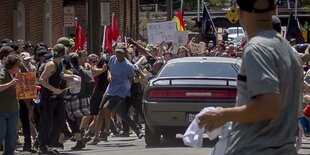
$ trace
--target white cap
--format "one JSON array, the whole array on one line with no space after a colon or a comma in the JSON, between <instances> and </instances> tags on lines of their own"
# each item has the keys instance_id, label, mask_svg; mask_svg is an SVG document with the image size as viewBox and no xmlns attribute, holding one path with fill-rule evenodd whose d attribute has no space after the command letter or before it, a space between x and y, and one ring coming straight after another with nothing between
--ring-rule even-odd
<instances>
[{"instance_id":1,"label":"white cap","mask_svg":"<svg viewBox=\"0 0 310 155\"><path fill-rule=\"evenodd\" d=\"M24 60L30 60L31 58L30 54L27 52L22 52L20 55L20 57Z\"/></svg>"}]
</instances>

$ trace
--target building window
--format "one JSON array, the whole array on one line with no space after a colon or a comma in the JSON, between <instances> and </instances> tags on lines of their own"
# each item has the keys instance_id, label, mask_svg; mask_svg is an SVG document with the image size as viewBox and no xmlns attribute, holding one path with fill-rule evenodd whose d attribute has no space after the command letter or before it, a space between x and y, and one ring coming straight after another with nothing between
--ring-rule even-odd
<instances>
[{"instance_id":1,"label":"building window","mask_svg":"<svg viewBox=\"0 0 310 155\"><path fill-rule=\"evenodd\" d=\"M25 40L25 8L23 2L19 1L18 1L16 5L17 5L16 11L15 9L13 12L13 16L14 32L14 40Z\"/></svg>"}]
</instances>

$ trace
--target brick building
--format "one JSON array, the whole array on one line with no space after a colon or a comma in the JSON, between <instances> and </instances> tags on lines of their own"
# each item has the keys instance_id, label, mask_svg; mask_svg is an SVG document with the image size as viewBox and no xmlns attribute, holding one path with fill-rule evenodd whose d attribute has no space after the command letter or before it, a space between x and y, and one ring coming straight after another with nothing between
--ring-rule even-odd
<instances>
[{"instance_id":1,"label":"brick building","mask_svg":"<svg viewBox=\"0 0 310 155\"><path fill-rule=\"evenodd\" d=\"M14 40L21 40L32 41L35 43L44 41L49 47L56 43L57 40L60 36L67 35L75 36L74 27L68 28L64 28L64 7L69 6L74 6L75 15L79 20L81 25L87 34L87 0L0 0L0 22L1 20L0 29L0 40L6 38ZM138 18L139 20L138 12L139 0L100 0L101 12L101 21L102 25L110 24L111 18L111 14L114 12L117 18L121 35L128 36L137 39L138 35Z\"/></svg>"},{"instance_id":2,"label":"brick building","mask_svg":"<svg viewBox=\"0 0 310 155\"><path fill-rule=\"evenodd\" d=\"M52 46L56 42L58 37L63 35L63 0L2 0L0 3L0 22L1 20L0 29L0 39L8 38L16 41L16 40L20 39L21 40L32 41L35 43L44 41L48 46Z\"/></svg>"},{"instance_id":3,"label":"brick building","mask_svg":"<svg viewBox=\"0 0 310 155\"><path fill-rule=\"evenodd\" d=\"M118 22L120 33L123 36L129 36L135 39L139 38L138 37L138 26L139 14L138 10L139 4L139 0L100 0L100 5L99 3L101 10L101 24L102 26L111 24L111 21L112 13L115 13ZM74 7L75 15L79 20L85 32L87 33L86 29L87 29L88 26L87 21L87 0L64 0L64 7L68 7L72 6ZM74 28L68 28L68 35L70 36L74 36L75 32L74 33Z\"/></svg>"}]
</instances>

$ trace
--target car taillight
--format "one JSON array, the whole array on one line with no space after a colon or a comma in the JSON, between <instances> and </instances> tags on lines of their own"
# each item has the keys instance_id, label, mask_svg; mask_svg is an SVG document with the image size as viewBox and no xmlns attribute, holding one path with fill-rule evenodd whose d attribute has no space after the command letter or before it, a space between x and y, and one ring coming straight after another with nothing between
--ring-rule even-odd
<instances>
[{"instance_id":1,"label":"car taillight","mask_svg":"<svg viewBox=\"0 0 310 155\"><path fill-rule=\"evenodd\" d=\"M235 99L237 94L237 91L235 90L166 90L154 89L149 92L148 95L149 98L201 98L220 99Z\"/></svg>"}]
</instances>

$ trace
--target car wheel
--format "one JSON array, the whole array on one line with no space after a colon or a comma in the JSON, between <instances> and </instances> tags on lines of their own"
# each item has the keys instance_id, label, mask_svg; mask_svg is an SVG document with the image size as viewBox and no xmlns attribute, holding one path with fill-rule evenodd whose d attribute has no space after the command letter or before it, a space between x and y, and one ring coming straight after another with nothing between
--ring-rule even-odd
<instances>
[{"instance_id":1,"label":"car wheel","mask_svg":"<svg viewBox=\"0 0 310 155\"><path fill-rule=\"evenodd\" d=\"M146 144L148 147L152 146L156 146L160 144L160 136L161 136L159 132L156 131L152 132L146 123L145 128L145 140Z\"/></svg>"},{"instance_id":2,"label":"car wheel","mask_svg":"<svg viewBox=\"0 0 310 155\"><path fill-rule=\"evenodd\" d=\"M174 133L163 133L163 138L166 139L175 139L176 138L176 134Z\"/></svg>"}]
</instances>

